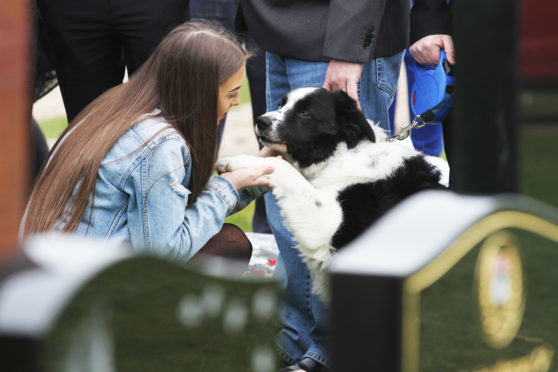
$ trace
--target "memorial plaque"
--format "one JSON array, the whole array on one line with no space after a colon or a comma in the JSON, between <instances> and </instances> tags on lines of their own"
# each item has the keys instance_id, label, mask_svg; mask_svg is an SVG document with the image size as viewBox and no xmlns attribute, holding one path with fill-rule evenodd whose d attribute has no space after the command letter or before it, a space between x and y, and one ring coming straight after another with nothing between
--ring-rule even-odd
<instances>
[{"instance_id":1,"label":"memorial plaque","mask_svg":"<svg viewBox=\"0 0 558 372\"><path fill-rule=\"evenodd\" d=\"M332 328L332 362L334 370L425 371L511 372L518 371L541 372L555 370L558 344L558 272L554 267L558 259L558 212L547 205L522 196L474 197L448 193L428 192L417 195L401 205L339 254L333 263L331 280L332 284L331 318Z\"/></svg>"},{"instance_id":2,"label":"memorial plaque","mask_svg":"<svg viewBox=\"0 0 558 372\"><path fill-rule=\"evenodd\" d=\"M499 231L489 236L466 253L451 269L431 283L426 279L424 283L415 282L415 290L422 288L421 283L429 286L419 291L419 308L418 345L409 339L409 349L419 347L418 371L549 371L558 345L558 312L552 311L558 307L558 298L555 285L558 273L549 266L558 259L558 244L522 230L512 229ZM436 263L428 269L436 272ZM441 268L439 274L446 270Z\"/></svg>"}]
</instances>

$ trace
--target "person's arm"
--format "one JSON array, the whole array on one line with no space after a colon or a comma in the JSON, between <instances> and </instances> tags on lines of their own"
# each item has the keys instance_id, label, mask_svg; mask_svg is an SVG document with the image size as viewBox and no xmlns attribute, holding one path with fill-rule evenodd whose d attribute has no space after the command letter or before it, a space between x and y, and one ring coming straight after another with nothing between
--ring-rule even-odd
<instances>
[{"instance_id":1,"label":"person's arm","mask_svg":"<svg viewBox=\"0 0 558 372\"><path fill-rule=\"evenodd\" d=\"M362 64L369 63L373 57L376 44L378 37L387 0L330 0L329 14L326 25L325 36L323 50L323 55L338 61L352 62Z\"/></svg>"},{"instance_id":2,"label":"person's arm","mask_svg":"<svg viewBox=\"0 0 558 372\"><path fill-rule=\"evenodd\" d=\"M234 209L239 198L234 186L230 181L218 176L212 176L205 188L192 205L188 206L191 191L187 187L191 168L190 157L186 145L182 139L168 138L155 149L143 160L138 169L131 174L128 183L130 190L130 199L127 212L128 224L133 247L142 250L182 262L186 262L202 248L221 228L228 213ZM250 185L254 183L241 176L236 178L237 186ZM247 178L257 179L259 170L251 170Z\"/></svg>"},{"instance_id":3,"label":"person's arm","mask_svg":"<svg viewBox=\"0 0 558 372\"><path fill-rule=\"evenodd\" d=\"M326 90L344 90L356 103L360 109L357 86L361 76L363 64L371 62L380 28L386 0L369 1L353 0L331 0L323 54L331 58L323 86Z\"/></svg>"}]
</instances>

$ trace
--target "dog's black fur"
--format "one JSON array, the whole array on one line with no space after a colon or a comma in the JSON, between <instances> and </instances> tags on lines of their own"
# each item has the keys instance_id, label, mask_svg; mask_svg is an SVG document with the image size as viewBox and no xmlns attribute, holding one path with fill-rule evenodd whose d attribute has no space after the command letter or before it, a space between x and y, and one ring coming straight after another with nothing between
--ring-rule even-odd
<instances>
[{"instance_id":1,"label":"dog's black fur","mask_svg":"<svg viewBox=\"0 0 558 372\"><path fill-rule=\"evenodd\" d=\"M217 170L226 171L263 164L271 165L276 169L269 176L286 227L290 230L298 244L299 251L314 277L314 288L316 292L325 296L325 277L322 272L330 263L333 251L341 249L370 226L395 205L407 197L422 190L446 188L440 184L440 172L431 165L422 154L411 147L397 142L388 142L383 130L369 122L350 97L342 91L332 92L314 88L302 88L286 95L278 110L266 113L256 120L256 135L262 144L282 153L285 159L242 156L219 160Z\"/></svg>"},{"instance_id":2,"label":"dog's black fur","mask_svg":"<svg viewBox=\"0 0 558 372\"><path fill-rule=\"evenodd\" d=\"M258 138L262 144L277 143L286 143L286 153L300 170L325 161L333 155L339 143L344 142L348 149L352 149L362 141L376 142L376 136L372 127L362 112L345 92L339 91L331 92L324 89L318 89L298 101L285 113L283 121L285 125L277 127L277 138L272 140L265 136L272 124L268 115L263 115L255 121ZM361 183L349 186L340 192L337 198L344 212L343 223L333 237L332 244L334 248L340 249L366 229L397 203L415 192L428 189L444 189L439 183L440 174L418 153L417 155L405 160L402 165L386 178L367 183ZM279 106L280 110L289 100L287 94Z\"/></svg>"},{"instance_id":3,"label":"dog's black fur","mask_svg":"<svg viewBox=\"0 0 558 372\"><path fill-rule=\"evenodd\" d=\"M287 152L298 165L302 168L324 161L332 155L340 142L346 142L349 149L357 145L360 141L366 139L374 143L375 139L374 131L361 111L357 109L353 100L344 92L330 92L324 89L320 89L295 104L293 108L285 114L284 122L289 124L278 128L277 134L287 146ZM257 137L261 143L266 144L270 141L264 134L271 123L264 114L255 120L257 133L263 133ZM281 102L279 109L286 104L288 95L286 95ZM310 114L309 118L302 117L304 112Z\"/></svg>"},{"instance_id":4,"label":"dog's black fur","mask_svg":"<svg viewBox=\"0 0 558 372\"><path fill-rule=\"evenodd\" d=\"M343 223L333 237L332 244L338 251L368 228L377 220L398 203L407 197L419 191L431 189L445 189L445 187L439 184L439 174L432 170L432 166L424 161L422 157L413 157L404 161L404 166L396 170L392 176L372 183L364 183L352 185L339 193L338 200L344 211L352 211L344 215Z\"/></svg>"}]
</instances>

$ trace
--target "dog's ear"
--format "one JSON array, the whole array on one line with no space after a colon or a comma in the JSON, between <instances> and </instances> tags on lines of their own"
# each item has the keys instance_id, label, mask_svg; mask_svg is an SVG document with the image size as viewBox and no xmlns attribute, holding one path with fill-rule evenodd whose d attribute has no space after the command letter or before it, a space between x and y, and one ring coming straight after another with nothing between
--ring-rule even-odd
<instances>
[{"instance_id":1,"label":"dog's ear","mask_svg":"<svg viewBox=\"0 0 558 372\"><path fill-rule=\"evenodd\" d=\"M356 146L361 139L367 139L375 143L375 136L370 124L362 111L357 108L356 103L349 95L342 91L337 91L332 93L335 95L336 121L342 132L349 148Z\"/></svg>"}]
</instances>

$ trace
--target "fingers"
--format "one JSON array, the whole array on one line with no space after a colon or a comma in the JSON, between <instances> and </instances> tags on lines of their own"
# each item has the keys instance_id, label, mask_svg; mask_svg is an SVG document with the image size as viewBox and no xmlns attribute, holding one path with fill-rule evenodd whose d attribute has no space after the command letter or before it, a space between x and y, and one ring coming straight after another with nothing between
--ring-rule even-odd
<instances>
[{"instance_id":1,"label":"fingers","mask_svg":"<svg viewBox=\"0 0 558 372\"><path fill-rule=\"evenodd\" d=\"M425 37L411 46L409 50L417 62L422 65L437 65L439 61L440 45L436 44L433 40L427 40Z\"/></svg>"},{"instance_id":2,"label":"fingers","mask_svg":"<svg viewBox=\"0 0 558 372\"><path fill-rule=\"evenodd\" d=\"M423 65L437 65L439 61L440 50L443 46L441 38L441 35L430 35L420 39L411 46L409 50L417 62Z\"/></svg>"},{"instance_id":3,"label":"fingers","mask_svg":"<svg viewBox=\"0 0 558 372\"><path fill-rule=\"evenodd\" d=\"M264 165L257 168L256 169L261 175L265 175L273 173L275 170L273 166L265 165Z\"/></svg>"},{"instance_id":4,"label":"fingers","mask_svg":"<svg viewBox=\"0 0 558 372\"><path fill-rule=\"evenodd\" d=\"M256 168L246 168L253 173L251 175L252 179L248 179L245 187L258 186L266 186L271 187L270 179L266 176L276 171L272 166L264 165Z\"/></svg>"},{"instance_id":5,"label":"fingers","mask_svg":"<svg viewBox=\"0 0 558 372\"><path fill-rule=\"evenodd\" d=\"M454 65L455 61L455 51L452 37L449 35L436 34L438 35L430 35L422 38L409 47L409 50L417 62L423 65L431 65L435 66L439 63L440 49L444 49L449 63Z\"/></svg>"},{"instance_id":6,"label":"fingers","mask_svg":"<svg viewBox=\"0 0 558 372\"><path fill-rule=\"evenodd\" d=\"M443 48L445 51L447 58L448 62L452 65L454 65L456 61L455 56L455 50L454 46L453 39L450 35L442 35L442 40Z\"/></svg>"},{"instance_id":7,"label":"fingers","mask_svg":"<svg viewBox=\"0 0 558 372\"><path fill-rule=\"evenodd\" d=\"M362 109L361 108L358 95L358 81L350 80L347 83L346 93L355 101L358 109Z\"/></svg>"},{"instance_id":8,"label":"fingers","mask_svg":"<svg viewBox=\"0 0 558 372\"><path fill-rule=\"evenodd\" d=\"M432 48L428 48L425 52L425 58L427 62L426 64L434 65L434 66L438 65L438 64L440 60L440 50L441 45L435 44Z\"/></svg>"},{"instance_id":9,"label":"fingers","mask_svg":"<svg viewBox=\"0 0 558 372\"><path fill-rule=\"evenodd\" d=\"M343 61L331 60L328 66L323 86L323 88L330 91L341 90L346 92L356 103L358 108L361 109L358 97L358 85L362 72L363 65L359 63L345 62Z\"/></svg>"},{"instance_id":10,"label":"fingers","mask_svg":"<svg viewBox=\"0 0 558 372\"><path fill-rule=\"evenodd\" d=\"M233 186L237 190L249 187L258 186L266 186L271 187L271 183L268 175L274 172L275 170L271 165L261 165L256 167L245 167L236 169L233 171L225 172L219 175L228 180Z\"/></svg>"}]
</instances>

